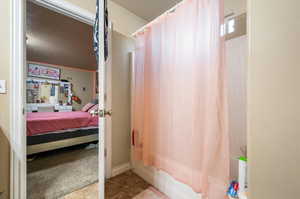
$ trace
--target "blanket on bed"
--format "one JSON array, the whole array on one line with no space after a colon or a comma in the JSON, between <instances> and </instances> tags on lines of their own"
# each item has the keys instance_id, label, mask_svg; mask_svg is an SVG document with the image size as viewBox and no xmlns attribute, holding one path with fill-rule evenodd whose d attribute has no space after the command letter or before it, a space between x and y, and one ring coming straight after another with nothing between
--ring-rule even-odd
<instances>
[{"instance_id":1,"label":"blanket on bed","mask_svg":"<svg viewBox=\"0 0 300 199\"><path fill-rule=\"evenodd\" d=\"M91 127L97 127L98 125L98 117L96 116L92 116L90 113L86 112L78 111L74 111L76 112L50 112L32 113L28 113L27 116L27 136L31 136L45 133L58 131L63 130L78 128Z\"/></svg>"}]
</instances>

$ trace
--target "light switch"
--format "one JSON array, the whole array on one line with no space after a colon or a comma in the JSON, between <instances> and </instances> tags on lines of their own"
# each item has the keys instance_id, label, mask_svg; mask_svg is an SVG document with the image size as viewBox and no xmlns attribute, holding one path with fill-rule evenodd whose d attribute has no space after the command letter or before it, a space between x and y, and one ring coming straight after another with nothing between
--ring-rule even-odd
<instances>
[{"instance_id":1,"label":"light switch","mask_svg":"<svg viewBox=\"0 0 300 199\"><path fill-rule=\"evenodd\" d=\"M0 80L0 94L5 94L6 92L6 80Z\"/></svg>"}]
</instances>

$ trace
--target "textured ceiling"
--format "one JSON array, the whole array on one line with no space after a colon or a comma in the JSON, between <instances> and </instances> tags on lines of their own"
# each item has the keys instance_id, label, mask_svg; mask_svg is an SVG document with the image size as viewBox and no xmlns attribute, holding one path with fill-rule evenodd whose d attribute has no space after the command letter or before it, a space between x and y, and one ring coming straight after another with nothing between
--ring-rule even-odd
<instances>
[{"instance_id":1,"label":"textured ceiling","mask_svg":"<svg viewBox=\"0 0 300 199\"><path fill-rule=\"evenodd\" d=\"M95 70L97 65L96 63L96 59L93 52L93 27L83 23L66 16L60 14L32 3L28 2L27 9L27 60L52 64L76 67L86 69Z\"/></svg>"},{"instance_id":2,"label":"textured ceiling","mask_svg":"<svg viewBox=\"0 0 300 199\"><path fill-rule=\"evenodd\" d=\"M111 0L114 2L125 8L133 13L138 16L148 21L150 21L154 19L160 15L167 10L171 8L181 1L182 0Z\"/></svg>"}]
</instances>

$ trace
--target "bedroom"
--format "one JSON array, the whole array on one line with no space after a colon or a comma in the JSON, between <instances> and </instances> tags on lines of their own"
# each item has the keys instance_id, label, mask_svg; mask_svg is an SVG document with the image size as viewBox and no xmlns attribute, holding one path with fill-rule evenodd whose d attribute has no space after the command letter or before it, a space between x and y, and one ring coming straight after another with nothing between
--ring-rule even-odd
<instances>
[{"instance_id":1,"label":"bedroom","mask_svg":"<svg viewBox=\"0 0 300 199\"><path fill-rule=\"evenodd\" d=\"M32 2L27 3L27 22L26 43L27 47L26 92L27 130L27 190L28 198L56 198L98 181L98 104L97 99L98 91L97 62L93 47L93 26L53 11Z\"/></svg>"}]
</instances>

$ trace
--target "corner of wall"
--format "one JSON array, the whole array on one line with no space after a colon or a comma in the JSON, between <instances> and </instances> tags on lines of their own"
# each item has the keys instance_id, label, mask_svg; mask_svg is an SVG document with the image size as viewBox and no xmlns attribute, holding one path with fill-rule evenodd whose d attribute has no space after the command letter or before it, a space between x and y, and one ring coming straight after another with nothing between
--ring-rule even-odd
<instances>
[{"instance_id":1,"label":"corner of wall","mask_svg":"<svg viewBox=\"0 0 300 199\"><path fill-rule=\"evenodd\" d=\"M123 7L111 1L108 1L109 17L113 24L113 26L114 30L124 35L129 36L137 30L149 22L136 15L131 12Z\"/></svg>"},{"instance_id":2,"label":"corner of wall","mask_svg":"<svg viewBox=\"0 0 300 199\"><path fill-rule=\"evenodd\" d=\"M0 185L0 199L4 199L9 198L9 182L10 176L8 171L10 170L10 149L9 142L7 137L4 133L0 127L0 169L0 180L1 178Z\"/></svg>"}]
</instances>

